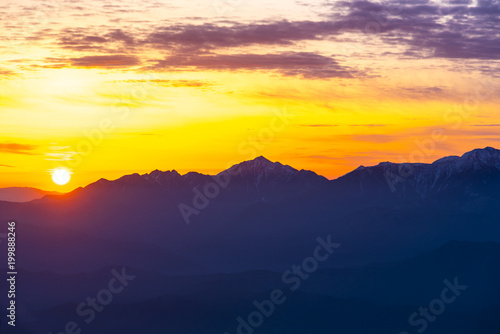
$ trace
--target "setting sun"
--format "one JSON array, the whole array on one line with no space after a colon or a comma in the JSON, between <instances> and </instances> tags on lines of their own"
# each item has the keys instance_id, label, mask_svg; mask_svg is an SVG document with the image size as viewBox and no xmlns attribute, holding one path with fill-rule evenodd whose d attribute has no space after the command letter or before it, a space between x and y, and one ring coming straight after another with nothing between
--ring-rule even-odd
<instances>
[{"instance_id":1,"label":"setting sun","mask_svg":"<svg viewBox=\"0 0 500 334\"><path fill-rule=\"evenodd\" d=\"M60 185L65 185L70 181L71 177L71 172L64 168L57 168L52 171L52 179L55 184Z\"/></svg>"}]
</instances>

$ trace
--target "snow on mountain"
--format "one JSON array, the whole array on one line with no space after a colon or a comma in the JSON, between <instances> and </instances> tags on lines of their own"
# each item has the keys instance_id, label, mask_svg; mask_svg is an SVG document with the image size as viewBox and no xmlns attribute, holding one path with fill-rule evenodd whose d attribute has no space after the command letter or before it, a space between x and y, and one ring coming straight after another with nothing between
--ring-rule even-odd
<instances>
[{"instance_id":1,"label":"snow on mountain","mask_svg":"<svg viewBox=\"0 0 500 334\"><path fill-rule=\"evenodd\" d=\"M284 165L278 162L272 162L261 155L253 160L243 162L233 166L226 171L219 173L219 175L226 173L229 173L240 178L251 179L257 185L263 184L267 182L276 183L285 182L299 182L310 183L311 185L325 183L327 179L311 171L305 170L297 170L288 165Z\"/></svg>"},{"instance_id":2,"label":"snow on mountain","mask_svg":"<svg viewBox=\"0 0 500 334\"><path fill-rule=\"evenodd\" d=\"M443 190L448 190L459 185L464 186L467 182L484 183L494 175L500 176L500 151L491 147L487 147L483 149L478 149L465 153L461 157L455 156L444 157L430 164L420 163L404 163L400 164L388 162L382 162L375 166L367 167L360 166L354 171L338 179L340 180L344 179L348 180L357 179L362 186L374 177L380 179L385 178L388 188L395 192L399 192L407 194L415 191L419 197L424 198L430 194L437 193ZM474 174L474 178L470 177Z\"/></svg>"},{"instance_id":3,"label":"snow on mountain","mask_svg":"<svg viewBox=\"0 0 500 334\"><path fill-rule=\"evenodd\" d=\"M278 201L287 197L302 193L329 182L326 178L311 171L303 170L298 170L278 162L273 162L261 156L251 160L245 161L215 175L208 175L192 172L182 175L175 170L167 171L156 170L142 175L137 173L123 176L113 181L102 179L84 188L98 191L105 190L116 190L123 192L133 189L146 189L151 188L163 193L173 192L178 193L187 193L192 195L193 189L197 188L204 189L205 185L216 183L221 187L229 191L235 196L248 196L265 201ZM227 180L228 184L221 186Z\"/></svg>"},{"instance_id":4,"label":"snow on mountain","mask_svg":"<svg viewBox=\"0 0 500 334\"><path fill-rule=\"evenodd\" d=\"M156 170L143 175L137 174L126 175L114 181L100 180L88 187L126 189L130 186L143 187L154 187L164 189L188 189L214 182L214 178L223 178L228 175L230 179L227 189L252 194L264 200L271 200L272 196L277 196L276 200L292 195L313 189L329 182L333 185L342 183L344 191L361 189L361 193L369 192L369 188L373 190L372 194L381 194L381 191L389 191L411 197L415 194L421 198L457 187L470 187L472 183L476 184L487 183L493 174L500 176L500 151L491 147L469 151L461 156L451 156L442 158L430 164L422 163L400 163L382 162L375 166L367 167L361 166L349 173L333 181L329 181L324 177L307 170L298 170L278 162L273 162L262 156L235 165L215 175L208 175L192 172L182 175L175 170L167 171Z\"/></svg>"}]
</instances>

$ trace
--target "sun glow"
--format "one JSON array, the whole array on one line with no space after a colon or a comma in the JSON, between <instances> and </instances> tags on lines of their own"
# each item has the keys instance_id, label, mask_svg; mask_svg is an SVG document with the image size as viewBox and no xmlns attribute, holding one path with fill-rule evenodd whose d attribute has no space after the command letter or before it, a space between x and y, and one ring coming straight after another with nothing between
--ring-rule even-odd
<instances>
[{"instance_id":1,"label":"sun glow","mask_svg":"<svg viewBox=\"0 0 500 334\"><path fill-rule=\"evenodd\" d=\"M64 168L57 168L52 171L52 179L55 184L62 186L62 185L66 185L71 179L71 172L68 170Z\"/></svg>"}]
</instances>

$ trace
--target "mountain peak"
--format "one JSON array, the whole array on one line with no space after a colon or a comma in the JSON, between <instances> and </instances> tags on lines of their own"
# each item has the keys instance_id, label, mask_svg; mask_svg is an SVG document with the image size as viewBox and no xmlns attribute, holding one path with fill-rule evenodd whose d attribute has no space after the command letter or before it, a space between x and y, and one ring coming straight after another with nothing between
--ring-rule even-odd
<instances>
[{"instance_id":1,"label":"mountain peak","mask_svg":"<svg viewBox=\"0 0 500 334\"><path fill-rule=\"evenodd\" d=\"M284 165L279 162L273 162L262 156L260 156L252 160L245 161L241 163L234 165L226 171L220 173L222 174L228 172L232 175L236 175L240 178L244 179L256 186L268 183L275 184L278 182L282 182L289 183L298 182L310 185L317 185L328 181L327 179L311 171L305 170L298 170L288 165Z\"/></svg>"},{"instance_id":2,"label":"mountain peak","mask_svg":"<svg viewBox=\"0 0 500 334\"><path fill-rule=\"evenodd\" d=\"M254 159L241 162L239 165L243 164L247 165L260 166L268 166L279 165L283 166L281 163L277 162L273 162L263 156L259 156L255 158Z\"/></svg>"},{"instance_id":3,"label":"mountain peak","mask_svg":"<svg viewBox=\"0 0 500 334\"><path fill-rule=\"evenodd\" d=\"M229 172L244 175L272 174L287 174L297 172L299 171L287 165L284 165L278 162L273 162L262 156L260 156L252 160L245 161L235 165L228 169Z\"/></svg>"},{"instance_id":4,"label":"mountain peak","mask_svg":"<svg viewBox=\"0 0 500 334\"><path fill-rule=\"evenodd\" d=\"M455 162L458 158L459 159L461 158L458 156L448 156L441 158L433 162L433 164L451 163Z\"/></svg>"},{"instance_id":5,"label":"mountain peak","mask_svg":"<svg viewBox=\"0 0 500 334\"><path fill-rule=\"evenodd\" d=\"M269 163L273 163L271 161L263 156L259 156L254 159L250 161Z\"/></svg>"},{"instance_id":6,"label":"mountain peak","mask_svg":"<svg viewBox=\"0 0 500 334\"><path fill-rule=\"evenodd\" d=\"M476 149L466 153L456 160L458 165L462 167L469 167L475 170L485 167L500 169L500 150L491 147L487 147L483 149Z\"/></svg>"},{"instance_id":7,"label":"mountain peak","mask_svg":"<svg viewBox=\"0 0 500 334\"><path fill-rule=\"evenodd\" d=\"M483 158L500 157L500 150L498 150L492 147L487 147L483 149L475 149L469 152L465 153L462 157L463 158L468 158L472 157L477 158Z\"/></svg>"}]
</instances>

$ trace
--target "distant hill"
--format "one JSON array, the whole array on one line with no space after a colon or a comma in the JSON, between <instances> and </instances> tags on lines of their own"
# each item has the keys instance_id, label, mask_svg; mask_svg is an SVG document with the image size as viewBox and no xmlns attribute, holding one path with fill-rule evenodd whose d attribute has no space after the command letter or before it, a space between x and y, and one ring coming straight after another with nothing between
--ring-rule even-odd
<instances>
[{"instance_id":1,"label":"distant hill","mask_svg":"<svg viewBox=\"0 0 500 334\"><path fill-rule=\"evenodd\" d=\"M7 187L5 188L0 188L0 201L19 202L28 202L37 199L39 199L47 195L60 195L60 193L41 190L39 189L27 187Z\"/></svg>"},{"instance_id":2,"label":"distant hill","mask_svg":"<svg viewBox=\"0 0 500 334\"><path fill-rule=\"evenodd\" d=\"M320 269L303 282L300 289L293 292L281 279L281 273L265 271L250 271L242 273L182 276L170 276L128 268L126 273L135 277L123 293L116 295L112 305L106 308L106 316L98 317L91 333L106 333L107 328L127 322L129 313L134 313L134 319L148 319L139 325L130 323L120 329L122 333L152 332L179 333L235 333L237 315L245 317L254 309L253 302L269 298L270 291L281 289L287 297L285 304L276 306L275 312L256 333L294 333L339 333L349 334L380 333L399 333L403 330L416 331L408 322L408 317L422 306L426 306L437 298L441 298L443 289L447 287L445 280L462 286L460 295L446 307L445 313L429 325L428 333L452 333L463 334L497 332L500 328L498 320L498 307L500 270L497 265L500 259L500 243L452 242L417 257L400 262L334 269ZM23 289L19 292L18 301L25 308L40 310L30 314L30 322L22 322L22 333L31 333L32 328L43 329L48 333L73 317L77 304L99 291L108 281L113 267L107 267L94 272L69 275L59 275L48 272L21 272L19 284ZM447 291L445 295L454 296L453 292Z\"/></svg>"}]
</instances>

